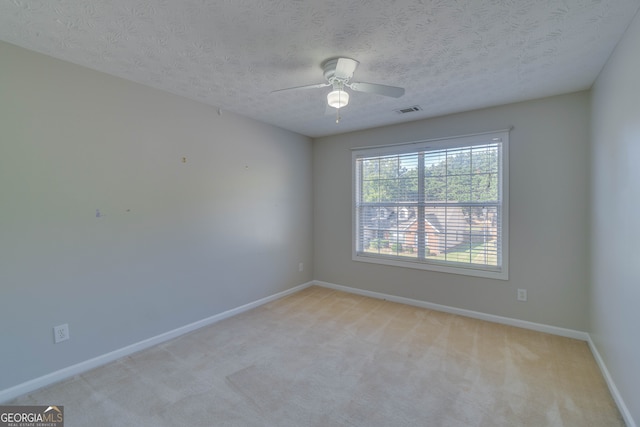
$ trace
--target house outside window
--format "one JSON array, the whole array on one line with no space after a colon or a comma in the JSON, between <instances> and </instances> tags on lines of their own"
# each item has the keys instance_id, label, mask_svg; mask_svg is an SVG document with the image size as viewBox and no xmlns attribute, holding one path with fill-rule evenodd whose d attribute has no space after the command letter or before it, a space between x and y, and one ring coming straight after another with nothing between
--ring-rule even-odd
<instances>
[{"instance_id":1,"label":"house outside window","mask_svg":"<svg viewBox=\"0 0 640 427\"><path fill-rule=\"evenodd\" d=\"M508 278L508 130L490 133L353 150L353 260L507 280Z\"/></svg>"}]
</instances>

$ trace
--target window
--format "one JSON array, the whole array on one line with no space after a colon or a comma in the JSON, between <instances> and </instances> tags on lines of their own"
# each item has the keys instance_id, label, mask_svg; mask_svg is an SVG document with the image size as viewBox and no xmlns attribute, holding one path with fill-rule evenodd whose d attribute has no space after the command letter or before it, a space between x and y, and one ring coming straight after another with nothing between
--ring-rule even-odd
<instances>
[{"instance_id":1,"label":"window","mask_svg":"<svg viewBox=\"0 0 640 427\"><path fill-rule=\"evenodd\" d=\"M508 130L491 133L397 145L353 150L354 189L353 194L353 256L353 260L508 280L508 201Z\"/></svg>"}]
</instances>

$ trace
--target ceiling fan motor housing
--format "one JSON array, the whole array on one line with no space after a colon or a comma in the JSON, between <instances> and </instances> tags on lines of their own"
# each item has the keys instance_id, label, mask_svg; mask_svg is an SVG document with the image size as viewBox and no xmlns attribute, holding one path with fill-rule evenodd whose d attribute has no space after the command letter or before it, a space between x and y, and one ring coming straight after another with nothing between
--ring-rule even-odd
<instances>
[{"instance_id":1,"label":"ceiling fan motor housing","mask_svg":"<svg viewBox=\"0 0 640 427\"><path fill-rule=\"evenodd\" d=\"M323 72L324 77L327 81L331 81L334 76L335 76L335 72L337 61L337 59L331 59L326 61L323 65L324 74Z\"/></svg>"},{"instance_id":2,"label":"ceiling fan motor housing","mask_svg":"<svg viewBox=\"0 0 640 427\"><path fill-rule=\"evenodd\" d=\"M359 62L349 58L334 58L326 60L322 65L324 78L329 82L333 84L336 80L340 81L344 83L348 82L353 75L353 72L359 63ZM339 60L341 65L342 69L337 72Z\"/></svg>"}]
</instances>

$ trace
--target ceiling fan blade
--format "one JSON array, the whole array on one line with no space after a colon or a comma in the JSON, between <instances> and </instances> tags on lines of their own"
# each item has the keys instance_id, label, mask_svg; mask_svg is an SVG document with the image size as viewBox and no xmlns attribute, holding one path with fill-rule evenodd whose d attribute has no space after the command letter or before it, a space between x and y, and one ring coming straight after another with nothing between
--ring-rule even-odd
<instances>
[{"instance_id":1,"label":"ceiling fan blade","mask_svg":"<svg viewBox=\"0 0 640 427\"><path fill-rule=\"evenodd\" d=\"M378 94L386 96L398 98L404 95L405 89L403 88L378 84L361 82L354 82L347 85L350 88L355 91Z\"/></svg>"},{"instance_id":2,"label":"ceiling fan blade","mask_svg":"<svg viewBox=\"0 0 640 427\"><path fill-rule=\"evenodd\" d=\"M358 61L348 58L339 58L337 62L334 76L339 79L349 80L353 75L353 74L359 63Z\"/></svg>"},{"instance_id":3,"label":"ceiling fan blade","mask_svg":"<svg viewBox=\"0 0 640 427\"><path fill-rule=\"evenodd\" d=\"M324 88L322 87L332 86L328 83L320 83L318 84L307 85L280 89L271 91L271 93L281 92L285 91L302 90L307 89Z\"/></svg>"}]
</instances>

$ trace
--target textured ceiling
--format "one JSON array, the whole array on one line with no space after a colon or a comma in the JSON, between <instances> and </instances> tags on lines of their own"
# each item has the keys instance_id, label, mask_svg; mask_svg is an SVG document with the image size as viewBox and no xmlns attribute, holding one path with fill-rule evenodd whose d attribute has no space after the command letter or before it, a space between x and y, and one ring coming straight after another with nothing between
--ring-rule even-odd
<instances>
[{"instance_id":1,"label":"textured ceiling","mask_svg":"<svg viewBox=\"0 0 640 427\"><path fill-rule=\"evenodd\" d=\"M639 7L639 0L186 0L4 0L0 2L0 40L196 100L310 136L322 136L568 92L589 88ZM321 64L325 59L342 55L361 61L353 80L405 87L406 95L397 99L364 93L352 93L350 105L341 110L342 121L336 125L335 116L325 114L327 88L270 94L271 90L323 82ZM393 110L416 105L422 106L422 111L401 115Z\"/></svg>"}]
</instances>

